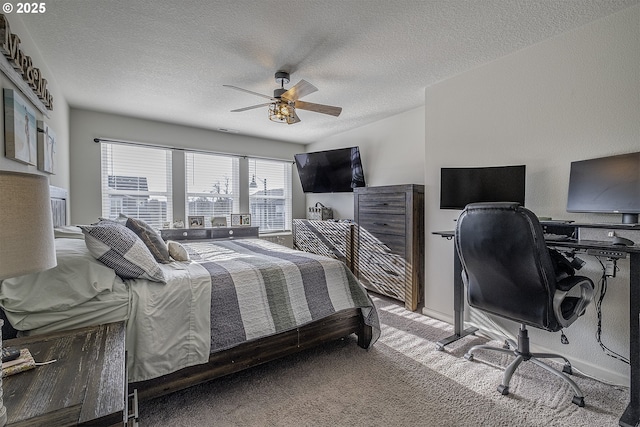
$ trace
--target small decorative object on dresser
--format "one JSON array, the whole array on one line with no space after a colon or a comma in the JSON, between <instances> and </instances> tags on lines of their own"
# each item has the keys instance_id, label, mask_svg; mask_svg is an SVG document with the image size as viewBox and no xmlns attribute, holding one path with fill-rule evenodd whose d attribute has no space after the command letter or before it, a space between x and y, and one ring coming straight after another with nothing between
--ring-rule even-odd
<instances>
[{"instance_id":1,"label":"small decorative object on dresser","mask_svg":"<svg viewBox=\"0 0 640 427\"><path fill-rule=\"evenodd\" d=\"M191 228L204 228L204 216L188 216L188 227Z\"/></svg>"},{"instance_id":2,"label":"small decorative object on dresser","mask_svg":"<svg viewBox=\"0 0 640 427\"><path fill-rule=\"evenodd\" d=\"M214 227L226 227L227 225L227 220L225 216L213 216L215 217L211 217L211 226Z\"/></svg>"},{"instance_id":3,"label":"small decorative object on dresser","mask_svg":"<svg viewBox=\"0 0 640 427\"><path fill-rule=\"evenodd\" d=\"M249 214L231 214L231 226L250 226L251 224L251 215Z\"/></svg>"},{"instance_id":4,"label":"small decorative object on dresser","mask_svg":"<svg viewBox=\"0 0 640 427\"><path fill-rule=\"evenodd\" d=\"M415 311L422 300L424 273L424 185L409 184L377 187L360 187L354 189L354 218L359 227L359 237L356 243L356 259L354 263L356 275L366 288L404 302L407 309Z\"/></svg>"},{"instance_id":5,"label":"small decorative object on dresser","mask_svg":"<svg viewBox=\"0 0 640 427\"><path fill-rule=\"evenodd\" d=\"M325 207L321 202L317 202L314 207L309 207L308 212L307 219L312 220L324 220L333 219L333 212L332 208Z\"/></svg>"}]
</instances>

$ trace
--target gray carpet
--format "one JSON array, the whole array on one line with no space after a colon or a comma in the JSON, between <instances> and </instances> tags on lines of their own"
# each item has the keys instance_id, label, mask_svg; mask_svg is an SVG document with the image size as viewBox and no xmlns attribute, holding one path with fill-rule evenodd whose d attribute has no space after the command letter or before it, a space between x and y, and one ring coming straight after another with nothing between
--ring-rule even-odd
<instances>
[{"instance_id":1,"label":"gray carpet","mask_svg":"<svg viewBox=\"0 0 640 427\"><path fill-rule=\"evenodd\" d=\"M179 392L140 404L140 425L145 426L420 426L615 426L628 401L628 389L614 387L577 375L572 376L585 393L586 407L580 408L570 402L574 392L560 380L530 363L523 364L514 375L508 396L502 396L495 390L502 377L502 369L513 357L492 352L478 353L474 362L466 361L462 356L469 347L487 341L478 337L469 337L448 346L445 352L436 351L434 343L452 332L450 325L407 311L390 300L375 298L382 325L382 337L369 352L357 347L354 337L328 344L315 349Z\"/></svg>"}]
</instances>

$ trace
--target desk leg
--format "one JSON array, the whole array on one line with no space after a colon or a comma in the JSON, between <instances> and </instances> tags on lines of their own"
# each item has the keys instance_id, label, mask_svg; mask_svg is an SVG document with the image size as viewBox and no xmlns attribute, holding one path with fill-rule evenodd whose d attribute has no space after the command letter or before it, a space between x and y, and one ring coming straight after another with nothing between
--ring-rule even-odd
<instances>
[{"instance_id":1,"label":"desk leg","mask_svg":"<svg viewBox=\"0 0 640 427\"><path fill-rule=\"evenodd\" d=\"M437 350L443 351L445 346L477 331L479 329L474 327L463 330L464 326L464 286L461 275L462 269L461 262L454 244L454 334L437 342Z\"/></svg>"},{"instance_id":2,"label":"desk leg","mask_svg":"<svg viewBox=\"0 0 640 427\"><path fill-rule=\"evenodd\" d=\"M630 326L630 344L629 348L630 374L630 402L619 421L619 426L629 427L636 426L640 420L640 253L630 253L630 280L629 284Z\"/></svg>"}]
</instances>

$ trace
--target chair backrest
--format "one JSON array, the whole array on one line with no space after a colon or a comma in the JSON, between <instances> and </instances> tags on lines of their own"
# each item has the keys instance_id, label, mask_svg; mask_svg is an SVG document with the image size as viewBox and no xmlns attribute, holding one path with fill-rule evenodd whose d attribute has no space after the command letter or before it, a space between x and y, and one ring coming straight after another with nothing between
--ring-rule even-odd
<instances>
[{"instance_id":1,"label":"chair backrest","mask_svg":"<svg viewBox=\"0 0 640 427\"><path fill-rule=\"evenodd\" d=\"M544 240L542 228L537 218L532 212L516 203L477 203L468 205L461 214L457 222L456 231L456 247L462 263L463 278L468 288L467 293L470 306L525 324L555 332L561 328L553 312L553 300L556 287L556 278L552 261Z\"/></svg>"}]
</instances>

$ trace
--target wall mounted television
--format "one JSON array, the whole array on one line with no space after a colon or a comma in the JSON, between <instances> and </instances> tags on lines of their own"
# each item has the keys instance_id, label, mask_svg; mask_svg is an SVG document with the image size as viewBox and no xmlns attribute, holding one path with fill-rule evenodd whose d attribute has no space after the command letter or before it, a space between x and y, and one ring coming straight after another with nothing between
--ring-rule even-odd
<instances>
[{"instance_id":1,"label":"wall mounted television","mask_svg":"<svg viewBox=\"0 0 640 427\"><path fill-rule=\"evenodd\" d=\"M524 206L525 198L525 187L526 165L515 165L511 166L479 167L455 167L441 168L440 209L451 209L462 210L468 203L485 202L517 202Z\"/></svg>"},{"instance_id":2,"label":"wall mounted television","mask_svg":"<svg viewBox=\"0 0 640 427\"><path fill-rule=\"evenodd\" d=\"M567 212L596 213L609 213L622 214L622 224L637 224L640 212L640 152L638 152L571 162L568 191Z\"/></svg>"},{"instance_id":3,"label":"wall mounted television","mask_svg":"<svg viewBox=\"0 0 640 427\"><path fill-rule=\"evenodd\" d=\"M304 193L310 193L353 192L354 187L365 187L365 180L358 146L346 148L297 154L294 157Z\"/></svg>"}]
</instances>

